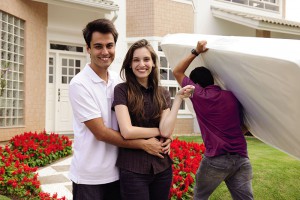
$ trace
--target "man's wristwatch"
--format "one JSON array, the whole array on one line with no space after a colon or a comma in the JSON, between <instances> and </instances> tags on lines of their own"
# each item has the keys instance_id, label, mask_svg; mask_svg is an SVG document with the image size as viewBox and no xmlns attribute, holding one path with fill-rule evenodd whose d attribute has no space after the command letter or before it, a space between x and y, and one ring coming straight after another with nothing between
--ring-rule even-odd
<instances>
[{"instance_id":1,"label":"man's wristwatch","mask_svg":"<svg viewBox=\"0 0 300 200\"><path fill-rule=\"evenodd\" d=\"M193 54L196 56L200 55L199 54L195 49L192 49L191 52Z\"/></svg>"}]
</instances>

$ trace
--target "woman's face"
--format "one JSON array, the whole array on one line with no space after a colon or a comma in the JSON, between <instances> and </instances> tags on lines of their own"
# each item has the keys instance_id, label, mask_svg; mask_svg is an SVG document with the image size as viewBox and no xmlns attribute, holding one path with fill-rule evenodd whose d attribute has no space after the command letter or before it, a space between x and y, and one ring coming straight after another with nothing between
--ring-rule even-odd
<instances>
[{"instance_id":1,"label":"woman's face","mask_svg":"<svg viewBox=\"0 0 300 200\"><path fill-rule=\"evenodd\" d=\"M148 77L150 74L154 65L151 55L149 51L146 47L142 47L135 50L133 54L133 58L132 60L131 67L139 83L147 87Z\"/></svg>"}]
</instances>

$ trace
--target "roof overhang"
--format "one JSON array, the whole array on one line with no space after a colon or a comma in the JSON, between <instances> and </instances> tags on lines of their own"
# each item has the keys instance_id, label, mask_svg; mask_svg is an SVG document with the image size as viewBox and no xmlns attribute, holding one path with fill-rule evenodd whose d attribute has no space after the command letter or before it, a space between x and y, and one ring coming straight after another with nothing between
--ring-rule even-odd
<instances>
[{"instance_id":1,"label":"roof overhang","mask_svg":"<svg viewBox=\"0 0 300 200\"><path fill-rule=\"evenodd\" d=\"M99 10L102 10L106 12L117 11L119 10L119 6L112 1L106 0L32 0L34 1L41 2L53 5L63 6L65 7L81 9L97 12L99 12Z\"/></svg>"},{"instance_id":2,"label":"roof overhang","mask_svg":"<svg viewBox=\"0 0 300 200\"><path fill-rule=\"evenodd\" d=\"M220 8L213 6L211 6L212 15L215 17L235 23L243 25L254 29L263 30L274 32L278 32L288 34L300 35L300 23L295 22L282 19L266 17L264 16L260 16L247 13L239 12L237 11Z\"/></svg>"}]
</instances>

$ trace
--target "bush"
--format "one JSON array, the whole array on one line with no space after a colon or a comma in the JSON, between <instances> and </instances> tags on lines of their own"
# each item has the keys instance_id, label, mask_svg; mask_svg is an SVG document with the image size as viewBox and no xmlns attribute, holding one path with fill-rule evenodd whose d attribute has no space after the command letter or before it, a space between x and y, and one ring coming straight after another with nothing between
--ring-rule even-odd
<instances>
[{"instance_id":1,"label":"bush","mask_svg":"<svg viewBox=\"0 0 300 200\"><path fill-rule=\"evenodd\" d=\"M57 195L50 196L50 194L42 192L40 188L40 183L37 178L38 174L36 174L37 166L44 166L58 159L69 155L72 153L71 142L68 137L52 133L49 135L44 131L40 133L31 132L18 135L12 138L9 145L7 145L3 148L0 147L0 194L5 195L17 200L23 199L38 200L62 200L66 197L57 198ZM195 182L195 175L201 161L202 155L205 151L204 145L192 142L187 142L176 139L172 142L170 156L174 160L173 169L173 178L169 198L172 200L188 200L192 199L193 193L193 189Z\"/></svg>"},{"instance_id":2,"label":"bush","mask_svg":"<svg viewBox=\"0 0 300 200\"><path fill-rule=\"evenodd\" d=\"M15 136L11 139L9 144L4 147L5 148L0 147L0 194L6 195L11 197L14 199L36 199L51 200L58 199L56 195L51 196L47 193L42 192L40 188L40 183L37 178L38 174L36 174L37 166L44 166L60 158L70 155L72 152L71 142L68 137L52 133L49 135L44 131L40 133L30 132ZM64 197L60 199L65 199Z\"/></svg>"},{"instance_id":3,"label":"bush","mask_svg":"<svg viewBox=\"0 0 300 200\"><path fill-rule=\"evenodd\" d=\"M175 138L171 145L171 151L170 156L173 160L174 164L173 165L173 178L169 198L172 200L188 200L192 199L193 195L193 190L195 182L195 175L200 163L201 159L202 159L202 155L205 151L204 144L197 144L199 143L181 141Z\"/></svg>"}]
</instances>

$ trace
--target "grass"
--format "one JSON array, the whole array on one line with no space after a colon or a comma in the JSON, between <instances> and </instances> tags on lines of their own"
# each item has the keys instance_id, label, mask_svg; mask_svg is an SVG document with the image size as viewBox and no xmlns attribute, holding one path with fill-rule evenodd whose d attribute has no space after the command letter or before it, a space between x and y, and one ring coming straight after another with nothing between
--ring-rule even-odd
<instances>
[{"instance_id":1,"label":"grass","mask_svg":"<svg viewBox=\"0 0 300 200\"><path fill-rule=\"evenodd\" d=\"M257 200L300 200L300 161L266 144L255 138L251 137L247 137L248 151L249 156L253 169L253 178L252 187L253 185L254 198ZM215 191L211 196L210 200L230 200L232 199L226 186L223 182ZM178 137L182 140L202 143L202 138L199 136L193 136L191 137Z\"/></svg>"},{"instance_id":2,"label":"grass","mask_svg":"<svg viewBox=\"0 0 300 200\"><path fill-rule=\"evenodd\" d=\"M11 199L2 195L0 195L0 200L9 200Z\"/></svg>"}]
</instances>

